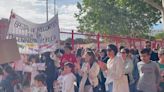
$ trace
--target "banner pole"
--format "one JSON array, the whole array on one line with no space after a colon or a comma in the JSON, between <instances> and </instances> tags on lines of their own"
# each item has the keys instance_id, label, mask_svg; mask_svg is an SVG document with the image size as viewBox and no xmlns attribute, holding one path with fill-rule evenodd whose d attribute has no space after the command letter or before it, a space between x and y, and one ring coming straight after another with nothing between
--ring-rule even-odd
<instances>
[{"instance_id":1,"label":"banner pole","mask_svg":"<svg viewBox=\"0 0 164 92\"><path fill-rule=\"evenodd\" d=\"M72 49L74 49L74 30L72 30Z\"/></svg>"}]
</instances>

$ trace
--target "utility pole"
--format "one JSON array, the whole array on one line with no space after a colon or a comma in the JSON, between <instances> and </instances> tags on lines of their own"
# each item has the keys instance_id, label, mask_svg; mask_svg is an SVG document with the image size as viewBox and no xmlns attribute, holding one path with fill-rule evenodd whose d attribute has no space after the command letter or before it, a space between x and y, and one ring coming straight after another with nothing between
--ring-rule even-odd
<instances>
[{"instance_id":1,"label":"utility pole","mask_svg":"<svg viewBox=\"0 0 164 92\"><path fill-rule=\"evenodd\" d=\"M56 14L56 0L54 0L54 17Z\"/></svg>"},{"instance_id":2,"label":"utility pole","mask_svg":"<svg viewBox=\"0 0 164 92\"><path fill-rule=\"evenodd\" d=\"M48 0L46 0L46 21L48 21Z\"/></svg>"}]
</instances>

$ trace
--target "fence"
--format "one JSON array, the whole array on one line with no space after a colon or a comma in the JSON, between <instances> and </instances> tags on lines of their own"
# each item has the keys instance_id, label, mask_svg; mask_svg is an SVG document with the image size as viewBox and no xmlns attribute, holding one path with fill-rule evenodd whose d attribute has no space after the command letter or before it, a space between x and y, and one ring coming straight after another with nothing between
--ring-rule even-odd
<instances>
[{"instance_id":1,"label":"fence","mask_svg":"<svg viewBox=\"0 0 164 92\"><path fill-rule=\"evenodd\" d=\"M116 45L118 47L122 45L126 46L127 47L137 47L135 48L140 49L144 47L146 39L138 38L122 37L122 36L106 35L102 35L98 33L98 34L81 33L76 32L75 33L72 29L72 32L60 32L60 35L64 34L68 36L68 35L72 35L70 36L71 40L71 43L74 49L77 44L75 44L75 36L79 35L78 36L78 37L82 36L87 37L85 36L93 37L96 41L96 47L98 50L102 48L102 47L104 48L107 44L112 43ZM154 40L156 41L152 41L152 48L156 48L156 46L161 47L163 47L164 45L164 40ZM7 33L5 32L1 33L0 34L0 39L4 39L4 35ZM106 42L102 42L102 40L105 40L103 39L107 40Z\"/></svg>"},{"instance_id":2,"label":"fence","mask_svg":"<svg viewBox=\"0 0 164 92\"><path fill-rule=\"evenodd\" d=\"M72 47L75 48L75 44L74 40L75 42L75 37L76 35L89 36L95 37L96 41L96 47L98 50L102 48L100 47L104 47L101 45L105 44L112 43L116 45L118 47L122 45L126 46L127 47L136 47L138 49L144 48L145 43L146 39L138 38L125 37L121 36L107 35L102 35L98 33L99 34L94 34L82 33L74 32L72 29L72 32L60 32L60 34L62 34L71 35L71 39ZM154 40L156 41L152 41L152 48L156 49L155 48L157 47L155 46L162 47L164 46L164 40ZM106 39L109 40L105 42L107 43L102 43L101 41L102 39Z\"/></svg>"}]
</instances>

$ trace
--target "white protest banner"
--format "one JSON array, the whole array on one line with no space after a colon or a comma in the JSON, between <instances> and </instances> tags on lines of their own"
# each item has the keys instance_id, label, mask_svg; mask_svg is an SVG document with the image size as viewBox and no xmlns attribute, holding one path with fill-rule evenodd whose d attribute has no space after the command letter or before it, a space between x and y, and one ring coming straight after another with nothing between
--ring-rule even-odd
<instances>
[{"instance_id":1,"label":"white protest banner","mask_svg":"<svg viewBox=\"0 0 164 92\"><path fill-rule=\"evenodd\" d=\"M60 41L60 35L58 19L58 15L54 16L51 20L45 23L41 24L37 24L30 22L26 20L14 13L11 14L10 22L7 39L12 38L16 38L20 53L27 54L35 54L42 53L48 51L53 51L57 48L58 48Z\"/></svg>"},{"instance_id":2,"label":"white protest banner","mask_svg":"<svg viewBox=\"0 0 164 92\"><path fill-rule=\"evenodd\" d=\"M20 55L18 49L16 41L16 39L7 39L5 40L0 40L0 64L11 63L9 62L15 61L20 59Z\"/></svg>"}]
</instances>

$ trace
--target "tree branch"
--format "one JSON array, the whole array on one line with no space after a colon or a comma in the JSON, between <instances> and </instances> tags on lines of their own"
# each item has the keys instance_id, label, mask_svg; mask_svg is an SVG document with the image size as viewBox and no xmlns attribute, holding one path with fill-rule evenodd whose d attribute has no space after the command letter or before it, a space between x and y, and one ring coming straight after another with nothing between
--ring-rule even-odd
<instances>
[{"instance_id":1,"label":"tree branch","mask_svg":"<svg viewBox=\"0 0 164 92\"><path fill-rule=\"evenodd\" d=\"M162 0L162 6L164 9L164 0Z\"/></svg>"},{"instance_id":2,"label":"tree branch","mask_svg":"<svg viewBox=\"0 0 164 92\"><path fill-rule=\"evenodd\" d=\"M160 5L156 3L152 0L142 0L145 2L155 8L161 11L163 10L163 7Z\"/></svg>"}]
</instances>

